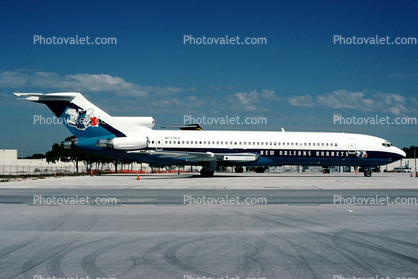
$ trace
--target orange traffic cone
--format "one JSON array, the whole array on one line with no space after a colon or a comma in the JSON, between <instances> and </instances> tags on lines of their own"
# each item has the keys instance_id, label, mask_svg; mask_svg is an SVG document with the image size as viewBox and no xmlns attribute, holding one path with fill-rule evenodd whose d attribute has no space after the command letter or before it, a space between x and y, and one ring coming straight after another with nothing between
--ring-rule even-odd
<instances>
[{"instance_id":1,"label":"orange traffic cone","mask_svg":"<svg viewBox=\"0 0 418 279\"><path fill-rule=\"evenodd\" d=\"M413 177L413 175L411 171L410 177Z\"/></svg>"},{"instance_id":2,"label":"orange traffic cone","mask_svg":"<svg viewBox=\"0 0 418 279\"><path fill-rule=\"evenodd\" d=\"M138 174L137 176L137 180L140 180L140 176Z\"/></svg>"},{"instance_id":3,"label":"orange traffic cone","mask_svg":"<svg viewBox=\"0 0 418 279\"><path fill-rule=\"evenodd\" d=\"M91 178L93 175L93 171L91 171Z\"/></svg>"}]
</instances>

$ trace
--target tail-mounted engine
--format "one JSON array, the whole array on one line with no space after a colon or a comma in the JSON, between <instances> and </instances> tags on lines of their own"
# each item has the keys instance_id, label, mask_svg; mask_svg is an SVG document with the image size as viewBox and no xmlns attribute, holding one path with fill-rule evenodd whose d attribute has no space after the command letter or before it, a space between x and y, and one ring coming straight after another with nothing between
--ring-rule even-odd
<instances>
[{"instance_id":1,"label":"tail-mounted engine","mask_svg":"<svg viewBox=\"0 0 418 279\"><path fill-rule=\"evenodd\" d=\"M105 148L109 148L121 150L131 150L144 149L148 147L149 143L148 137L141 138L119 137L117 138L103 139L97 140L96 145L98 147Z\"/></svg>"},{"instance_id":2,"label":"tail-mounted engine","mask_svg":"<svg viewBox=\"0 0 418 279\"><path fill-rule=\"evenodd\" d=\"M76 139L74 139L70 141L64 141L60 143L63 145L64 149L68 149L66 150L73 149L77 149L78 140Z\"/></svg>"}]
</instances>

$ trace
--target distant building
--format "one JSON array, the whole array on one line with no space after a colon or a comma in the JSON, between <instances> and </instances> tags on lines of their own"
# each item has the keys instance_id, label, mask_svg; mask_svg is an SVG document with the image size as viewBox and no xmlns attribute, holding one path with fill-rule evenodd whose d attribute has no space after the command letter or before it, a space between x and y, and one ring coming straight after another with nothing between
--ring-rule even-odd
<instances>
[{"instance_id":1,"label":"distant building","mask_svg":"<svg viewBox=\"0 0 418 279\"><path fill-rule=\"evenodd\" d=\"M44 159L17 159L18 151L15 149L0 149L0 175L14 175L37 174L69 173L76 173L76 165L72 162L64 162L58 161L55 163L49 163ZM118 171L137 171L141 170L149 172L151 169L148 164L132 163L133 164L118 165ZM101 166L101 170L106 171L114 171L115 167L113 163L109 163ZM84 172L88 171L84 163L80 161L79 164L79 172ZM92 169L96 170L96 166L94 163Z\"/></svg>"}]
</instances>

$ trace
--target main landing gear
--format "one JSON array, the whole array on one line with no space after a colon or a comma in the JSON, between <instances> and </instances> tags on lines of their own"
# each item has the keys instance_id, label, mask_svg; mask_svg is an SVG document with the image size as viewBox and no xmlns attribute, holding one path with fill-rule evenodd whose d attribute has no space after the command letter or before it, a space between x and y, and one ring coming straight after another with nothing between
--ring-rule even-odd
<instances>
[{"instance_id":1,"label":"main landing gear","mask_svg":"<svg viewBox=\"0 0 418 279\"><path fill-rule=\"evenodd\" d=\"M265 172L265 168L263 167L256 167L256 173L264 173Z\"/></svg>"},{"instance_id":2,"label":"main landing gear","mask_svg":"<svg viewBox=\"0 0 418 279\"><path fill-rule=\"evenodd\" d=\"M209 163L204 167L201 169L200 173L202 177L209 177L213 176L217 166L217 164L216 162L212 162L210 163Z\"/></svg>"},{"instance_id":3,"label":"main landing gear","mask_svg":"<svg viewBox=\"0 0 418 279\"><path fill-rule=\"evenodd\" d=\"M377 171L381 170L377 167L376 168L372 167L366 167L364 166L360 168L360 172L363 172L365 177L371 177L372 175L372 170L375 169Z\"/></svg>"},{"instance_id":4,"label":"main landing gear","mask_svg":"<svg viewBox=\"0 0 418 279\"><path fill-rule=\"evenodd\" d=\"M372 172L369 168L365 168L364 171L364 176L367 177L371 177L372 176Z\"/></svg>"},{"instance_id":5,"label":"main landing gear","mask_svg":"<svg viewBox=\"0 0 418 279\"><path fill-rule=\"evenodd\" d=\"M235 173L243 173L243 167L241 166L236 166L235 169Z\"/></svg>"}]
</instances>

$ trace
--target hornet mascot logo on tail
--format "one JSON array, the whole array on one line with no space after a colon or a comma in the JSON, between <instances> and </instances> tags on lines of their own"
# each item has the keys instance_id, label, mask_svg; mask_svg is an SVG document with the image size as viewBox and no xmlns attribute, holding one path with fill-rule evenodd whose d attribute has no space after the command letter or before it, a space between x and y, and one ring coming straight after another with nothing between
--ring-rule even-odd
<instances>
[{"instance_id":1,"label":"hornet mascot logo on tail","mask_svg":"<svg viewBox=\"0 0 418 279\"><path fill-rule=\"evenodd\" d=\"M80 130L84 130L90 126L97 127L98 125L98 119L94 116L93 112L94 110L90 108L86 110L78 109L78 110L70 108L66 110L66 114L70 117L67 122L69 126L75 127L76 128Z\"/></svg>"}]
</instances>

